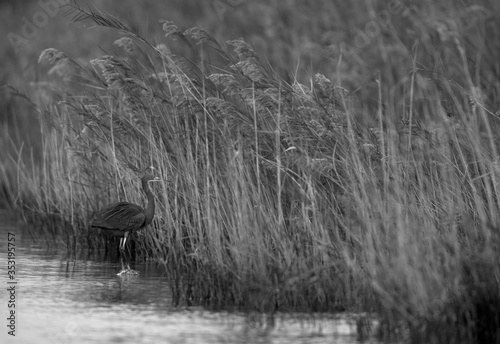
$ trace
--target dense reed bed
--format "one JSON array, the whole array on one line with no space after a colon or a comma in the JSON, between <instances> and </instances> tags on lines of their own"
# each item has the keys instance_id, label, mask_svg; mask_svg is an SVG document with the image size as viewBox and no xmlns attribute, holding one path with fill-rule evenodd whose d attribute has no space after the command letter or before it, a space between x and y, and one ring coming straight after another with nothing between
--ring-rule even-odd
<instances>
[{"instance_id":1,"label":"dense reed bed","mask_svg":"<svg viewBox=\"0 0 500 344\"><path fill-rule=\"evenodd\" d=\"M88 227L90 214L112 200L142 201L137 175L147 166L155 165L165 182L153 185L158 205L153 225L136 236L139 258L161 261L171 276L175 304L200 304L215 308L248 309L263 311L335 311L348 310L378 312L382 318L380 334L387 337L410 338L415 342L446 341L467 342L497 339L500 325L498 163L498 82L500 69L495 59L500 51L497 26L483 11L499 9L489 1L475 1L476 6L450 3L446 12L429 3L407 8L364 47L341 44L332 45L326 50L338 72L330 75L314 74L307 80L282 76L243 38L222 43L201 28L182 29L171 21L161 22L166 42L154 45L124 23L108 14L72 7L71 18L120 31L124 36L115 42L115 50L84 65L55 48L43 51L39 61L52 65L50 73L59 76L49 101L36 107L43 124L40 162L27 162L18 154L3 152L0 174L6 195L27 213L47 214L36 219L58 218L61 226L44 226L47 236L64 240L74 249L101 248L101 241ZM354 92L345 88L356 80L343 78L367 67L356 63L364 54L377 51L373 64L380 66L372 81ZM418 39L411 42L397 31L403 21L408 29L419 29ZM429 24L423 14L431 8L444 17ZM470 28L462 28L467 12L475 19ZM397 44L385 44L392 34L400 38ZM179 43L184 46L182 54L174 52Z\"/></svg>"}]
</instances>

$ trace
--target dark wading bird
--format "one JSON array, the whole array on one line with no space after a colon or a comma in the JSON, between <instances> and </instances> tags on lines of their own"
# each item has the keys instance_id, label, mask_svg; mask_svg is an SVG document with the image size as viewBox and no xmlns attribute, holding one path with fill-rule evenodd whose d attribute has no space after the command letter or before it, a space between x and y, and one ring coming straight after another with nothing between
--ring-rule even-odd
<instances>
[{"instance_id":1,"label":"dark wading bird","mask_svg":"<svg viewBox=\"0 0 500 344\"><path fill-rule=\"evenodd\" d=\"M105 234L121 238L119 246L122 258L124 254L125 246L127 238L130 234L143 228L150 224L153 219L155 211L155 205L154 196L149 187L149 181L160 181L151 174L145 174L141 179L143 190L147 197L148 203L146 209L132 203L126 202L119 202L109 205L95 214L91 224L92 227L102 230ZM131 269L127 262L127 269L124 269L122 260L122 271L117 275L128 274L137 274L139 273Z\"/></svg>"}]
</instances>

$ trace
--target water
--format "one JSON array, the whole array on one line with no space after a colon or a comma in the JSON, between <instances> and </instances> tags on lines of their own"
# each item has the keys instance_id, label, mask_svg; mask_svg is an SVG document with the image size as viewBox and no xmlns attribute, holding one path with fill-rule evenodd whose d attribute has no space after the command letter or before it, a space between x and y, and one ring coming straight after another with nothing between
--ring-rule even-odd
<instances>
[{"instance_id":1,"label":"water","mask_svg":"<svg viewBox=\"0 0 500 344\"><path fill-rule=\"evenodd\" d=\"M351 316L278 314L272 326L265 316L254 314L247 315L221 312L211 312L198 308L178 308L172 307L168 278L162 269L151 263L138 264L134 267L141 272L139 276L116 276L121 267L119 262L96 261L88 258L68 259L66 253L46 248L44 242L34 242L27 231L23 231L20 224L8 217L8 213L0 211L0 252L1 300L0 304L2 321L0 343L58 344L75 343L344 343L356 343L356 328ZM8 244L9 237L15 240L15 277L12 281L8 276ZM15 337L8 334L10 311L15 309ZM8 308L11 287L14 287L14 308Z\"/></svg>"}]
</instances>

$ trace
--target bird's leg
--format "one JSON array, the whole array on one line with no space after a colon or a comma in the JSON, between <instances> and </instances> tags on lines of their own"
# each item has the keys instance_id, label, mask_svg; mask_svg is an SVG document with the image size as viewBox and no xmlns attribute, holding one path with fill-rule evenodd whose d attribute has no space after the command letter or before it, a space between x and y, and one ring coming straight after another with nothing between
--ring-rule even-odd
<instances>
[{"instance_id":1,"label":"bird's leg","mask_svg":"<svg viewBox=\"0 0 500 344\"><path fill-rule=\"evenodd\" d=\"M121 257L122 270L117 274L120 276L126 274L138 275L139 274L136 270L131 269L127 257L126 262L127 268L125 269L123 262L123 258L125 255L125 246L127 238L129 234L128 230L124 233L124 237L120 239L120 249L121 253L120 257Z\"/></svg>"},{"instance_id":2,"label":"bird's leg","mask_svg":"<svg viewBox=\"0 0 500 344\"><path fill-rule=\"evenodd\" d=\"M120 252L119 257L120 255L120 261L122 269L121 270L117 275L120 276L127 273L127 268L126 270L123 262L124 254L124 253L122 249L124 239L122 236L120 239L119 248Z\"/></svg>"},{"instance_id":3,"label":"bird's leg","mask_svg":"<svg viewBox=\"0 0 500 344\"><path fill-rule=\"evenodd\" d=\"M129 232L127 231L125 231L122 244L121 246L121 250L123 251L125 250L125 246L126 242Z\"/></svg>"},{"instance_id":4,"label":"bird's leg","mask_svg":"<svg viewBox=\"0 0 500 344\"><path fill-rule=\"evenodd\" d=\"M125 246L127 235L128 237L128 232L125 232L124 236L120 238L119 246L120 254L120 260L122 269L121 270L117 275L121 276L122 275L127 274L130 269L128 262L127 260L127 267L126 269L123 261L125 253L124 248L125 250Z\"/></svg>"},{"instance_id":5,"label":"bird's leg","mask_svg":"<svg viewBox=\"0 0 500 344\"><path fill-rule=\"evenodd\" d=\"M128 269L125 268L123 261L123 255L120 255L120 260L122 269L121 270L119 273L116 274L119 276L121 276L128 273ZM120 246L120 251L121 249L121 244Z\"/></svg>"}]
</instances>

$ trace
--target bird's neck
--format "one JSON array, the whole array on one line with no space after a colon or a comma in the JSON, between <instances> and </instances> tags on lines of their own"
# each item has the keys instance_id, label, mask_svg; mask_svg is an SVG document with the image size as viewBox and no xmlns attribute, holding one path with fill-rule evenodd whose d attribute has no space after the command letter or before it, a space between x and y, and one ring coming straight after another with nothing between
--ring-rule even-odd
<instances>
[{"instance_id":1,"label":"bird's neck","mask_svg":"<svg viewBox=\"0 0 500 344\"><path fill-rule=\"evenodd\" d=\"M145 212L145 224L146 226L150 224L151 223L154 216L155 210L155 205L154 196L150 189L147 181L146 181L144 182L143 183L143 188L145 193L147 197L148 203Z\"/></svg>"}]
</instances>

